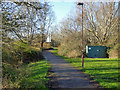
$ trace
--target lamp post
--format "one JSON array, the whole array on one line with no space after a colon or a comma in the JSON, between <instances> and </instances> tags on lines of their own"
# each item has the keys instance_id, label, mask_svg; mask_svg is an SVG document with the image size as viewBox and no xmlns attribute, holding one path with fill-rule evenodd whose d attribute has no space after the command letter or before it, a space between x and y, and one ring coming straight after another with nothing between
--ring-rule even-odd
<instances>
[{"instance_id":1,"label":"lamp post","mask_svg":"<svg viewBox=\"0 0 120 90\"><path fill-rule=\"evenodd\" d=\"M83 3L79 3L76 5L82 5L82 68L84 68L84 64L83 53Z\"/></svg>"}]
</instances>

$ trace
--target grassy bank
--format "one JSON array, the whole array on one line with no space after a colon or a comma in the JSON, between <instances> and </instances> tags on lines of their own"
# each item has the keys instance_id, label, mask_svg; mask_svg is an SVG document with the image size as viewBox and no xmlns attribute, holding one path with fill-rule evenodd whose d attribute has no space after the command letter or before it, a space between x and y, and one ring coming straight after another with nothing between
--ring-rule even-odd
<instances>
[{"instance_id":1,"label":"grassy bank","mask_svg":"<svg viewBox=\"0 0 120 90\"><path fill-rule=\"evenodd\" d=\"M120 59L116 59L102 58L85 58L84 61L84 69L83 69L85 73L89 75L94 78L95 81L98 82L99 82L99 84L106 88L119 88L118 84L120 84L120 80L119 82L120 78L119 79L120 75L118 71L120 68L120 66L118 66L118 63L120 63ZM61 56L59 57L65 58L63 59L69 62L74 66L80 69L82 69L81 58L69 58L62 56L58 55L57 53L57 49L52 51L55 55Z\"/></svg>"},{"instance_id":2,"label":"grassy bank","mask_svg":"<svg viewBox=\"0 0 120 90\"><path fill-rule=\"evenodd\" d=\"M41 60L43 61L35 62L31 63L25 66L24 68L26 73L25 74L25 78L24 76L22 82L21 80L21 85L19 85L23 88L46 88L46 86L45 86L48 80L48 78L46 78L48 70L49 66L50 67L47 62L46 60Z\"/></svg>"},{"instance_id":3,"label":"grassy bank","mask_svg":"<svg viewBox=\"0 0 120 90\"><path fill-rule=\"evenodd\" d=\"M8 72L10 73L7 73L5 78L4 79L4 88L45 88L47 89L46 85L48 81L47 75L49 67L50 67L47 61L45 60L40 60L42 61L32 62L28 64L25 64L18 68L11 69L7 68L9 70ZM9 76L9 80L8 78Z\"/></svg>"},{"instance_id":4,"label":"grassy bank","mask_svg":"<svg viewBox=\"0 0 120 90\"><path fill-rule=\"evenodd\" d=\"M32 46L26 43L24 43L20 41L15 41L9 45L7 44L3 44L2 51L2 88L46 88L46 86L45 86L48 80L48 78L46 78L49 66L48 62L46 61L42 55L42 49L40 47L36 47L32 45Z\"/></svg>"}]
</instances>

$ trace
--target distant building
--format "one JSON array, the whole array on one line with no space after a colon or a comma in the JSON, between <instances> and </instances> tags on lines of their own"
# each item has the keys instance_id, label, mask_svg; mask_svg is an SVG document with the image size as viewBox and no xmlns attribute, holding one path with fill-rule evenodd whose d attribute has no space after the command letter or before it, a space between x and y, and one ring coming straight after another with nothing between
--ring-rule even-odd
<instances>
[{"instance_id":1,"label":"distant building","mask_svg":"<svg viewBox=\"0 0 120 90\"><path fill-rule=\"evenodd\" d=\"M46 42L49 43L51 42L51 34L49 33L47 37Z\"/></svg>"}]
</instances>

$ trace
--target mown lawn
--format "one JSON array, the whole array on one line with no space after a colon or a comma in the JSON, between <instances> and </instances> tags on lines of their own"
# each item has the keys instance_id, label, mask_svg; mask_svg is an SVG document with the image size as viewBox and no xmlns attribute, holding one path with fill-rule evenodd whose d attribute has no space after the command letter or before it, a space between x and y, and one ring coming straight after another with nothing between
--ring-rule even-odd
<instances>
[{"instance_id":1,"label":"mown lawn","mask_svg":"<svg viewBox=\"0 0 120 90\"><path fill-rule=\"evenodd\" d=\"M23 71L25 72L25 76L23 76L23 78L20 84L21 87L22 88L43 88L48 89L46 86L47 83L49 79L46 77L47 75L48 70L50 66L49 65L46 60L41 60L43 61L33 62L29 64L22 68L25 69Z\"/></svg>"},{"instance_id":2,"label":"mown lawn","mask_svg":"<svg viewBox=\"0 0 120 90\"><path fill-rule=\"evenodd\" d=\"M120 88L118 85L119 84L120 86L120 77L119 79L120 75L119 73L120 67L118 64L119 62L120 64L120 59L116 59L102 58L84 58L84 67L83 71L87 74L94 78L95 81L99 82L99 84L103 86L105 88ZM62 56L59 55L60 57L65 58L63 59L69 62L73 64L72 65L80 69L83 69L81 68L82 66L81 62L82 62L81 58L69 58ZM57 49L52 51L55 55L58 55L57 53Z\"/></svg>"}]
</instances>

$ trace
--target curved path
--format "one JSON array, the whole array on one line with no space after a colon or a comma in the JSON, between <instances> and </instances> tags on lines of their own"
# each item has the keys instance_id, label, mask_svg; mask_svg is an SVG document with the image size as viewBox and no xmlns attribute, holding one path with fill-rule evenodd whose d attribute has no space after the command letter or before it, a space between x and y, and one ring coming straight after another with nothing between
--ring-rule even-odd
<instances>
[{"instance_id":1,"label":"curved path","mask_svg":"<svg viewBox=\"0 0 120 90\"><path fill-rule=\"evenodd\" d=\"M61 58L57 56L56 56L49 51L43 51L43 53L42 53L46 60L51 63L52 69L52 70L56 75L56 77L55 77L58 83L58 87L56 88L98 88L98 86L97 86L93 83L89 83L92 82L88 79L88 75L87 75L76 69L69 63L65 61Z\"/></svg>"}]
</instances>

